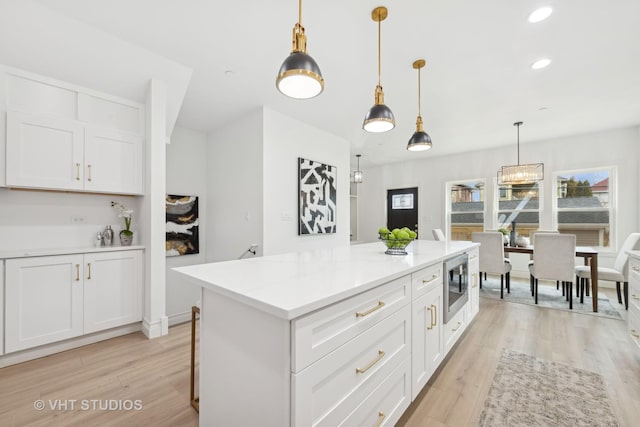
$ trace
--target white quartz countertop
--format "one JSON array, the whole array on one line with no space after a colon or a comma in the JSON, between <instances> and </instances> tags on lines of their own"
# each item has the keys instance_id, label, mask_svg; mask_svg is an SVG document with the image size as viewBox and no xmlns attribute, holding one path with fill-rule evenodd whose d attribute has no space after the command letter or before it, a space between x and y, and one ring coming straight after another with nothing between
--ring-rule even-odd
<instances>
[{"instance_id":1,"label":"white quartz countertop","mask_svg":"<svg viewBox=\"0 0 640 427\"><path fill-rule=\"evenodd\" d=\"M254 307L284 319L292 319L377 286L469 250L480 244L462 241L441 242L426 240L416 240L407 247L408 256L386 255L384 244L378 242L326 249L291 253L174 268L176 272L184 274L190 282Z\"/></svg>"},{"instance_id":2,"label":"white quartz countertop","mask_svg":"<svg viewBox=\"0 0 640 427\"><path fill-rule=\"evenodd\" d=\"M22 258L27 257L61 255L85 253L108 252L115 251L132 250L145 249L145 247L137 245L126 246L114 245L115 246L101 247L82 247L60 248L21 249L9 251L0 251L0 259Z\"/></svg>"}]
</instances>

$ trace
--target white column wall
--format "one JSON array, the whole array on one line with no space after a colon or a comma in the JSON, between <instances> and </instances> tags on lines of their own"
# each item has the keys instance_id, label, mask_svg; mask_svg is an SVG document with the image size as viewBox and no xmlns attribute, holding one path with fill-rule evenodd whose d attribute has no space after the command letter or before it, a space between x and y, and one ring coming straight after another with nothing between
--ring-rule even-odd
<instances>
[{"instance_id":1,"label":"white column wall","mask_svg":"<svg viewBox=\"0 0 640 427\"><path fill-rule=\"evenodd\" d=\"M264 221L264 255L321 248L349 245L350 226L349 165L349 141L311 126L272 110L264 108L264 171L263 175ZM298 156L337 167L337 230L335 234L303 236L298 236Z\"/></svg>"},{"instance_id":2,"label":"white column wall","mask_svg":"<svg viewBox=\"0 0 640 427\"><path fill-rule=\"evenodd\" d=\"M190 284L171 269L175 267L205 263L206 259L207 201L207 156L207 137L205 133L180 127L176 127L171 135L170 144L166 145L166 194L191 195L199 196L199 254L170 257L166 257L166 310L170 325L176 324L190 320L191 308L200 297L200 287Z\"/></svg>"}]
</instances>

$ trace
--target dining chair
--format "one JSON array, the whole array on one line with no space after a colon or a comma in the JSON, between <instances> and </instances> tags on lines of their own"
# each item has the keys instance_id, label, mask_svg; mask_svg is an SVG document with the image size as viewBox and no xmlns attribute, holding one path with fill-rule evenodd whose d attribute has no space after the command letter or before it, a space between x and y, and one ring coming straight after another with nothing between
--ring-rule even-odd
<instances>
[{"instance_id":1,"label":"dining chair","mask_svg":"<svg viewBox=\"0 0 640 427\"><path fill-rule=\"evenodd\" d=\"M535 230L530 233L531 245L534 246L535 244L535 240L536 234L559 234L559 231L555 230ZM559 289L559 281L556 281L556 289ZM531 293L532 291L532 295L533 297L534 293L533 285L532 283ZM530 265L534 264L532 258L529 262L529 266ZM565 291L563 287L563 297ZM578 289L576 287L576 293L578 293Z\"/></svg>"},{"instance_id":2,"label":"dining chair","mask_svg":"<svg viewBox=\"0 0 640 427\"><path fill-rule=\"evenodd\" d=\"M502 233L495 231L490 231L486 232L472 232L472 236L471 241L480 243L479 256L480 287L482 287L482 272L492 274L499 274L501 282L500 297L503 298L505 281L506 278L506 284L507 292L510 293L510 274L512 267L509 261L505 259L504 246L504 241Z\"/></svg>"},{"instance_id":3,"label":"dining chair","mask_svg":"<svg viewBox=\"0 0 640 427\"><path fill-rule=\"evenodd\" d=\"M433 229L432 232L433 236L436 241L446 241L446 238L442 230L440 229Z\"/></svg>"},{"instance_id":4,"label":"dining chair","mask_svg":"<svg viewBox=\"0 0 640 427\"><path fill-rule=\"evenodd\" d=\"M574 277L575 261L576 235L566 234L541 233L536 236L533 252L533 263L529 265L531 279L531 283L534 288L535 304L538 304L538 283L539 279L560 281L566 291L566 297L569 303L569 308L573 309L572 284Z\"/></svg>"},{"instance_id":5,"label":"dining chair","mask_svg":"<svg viewBox=\"0 0 640 427\"><path fill-rule=\"evenodd\" d=\"M624 301L625 309L628 309L628 261L629 255L626 251L636 249L640 246L640 233L631 233L624 241L618 252L614 262L613 268L602 267L598 267L597 272L598 280L603 280L616 282L618 302L622 304L622 294L624 294ZM588 297L589 283L591 276L591 271L590 266L579 266L575 268L576 281L580 283L580 298L582 303L585 292ZM623 283L624 291L621 293L621 283Z\"/></svg>"}]
</instances>

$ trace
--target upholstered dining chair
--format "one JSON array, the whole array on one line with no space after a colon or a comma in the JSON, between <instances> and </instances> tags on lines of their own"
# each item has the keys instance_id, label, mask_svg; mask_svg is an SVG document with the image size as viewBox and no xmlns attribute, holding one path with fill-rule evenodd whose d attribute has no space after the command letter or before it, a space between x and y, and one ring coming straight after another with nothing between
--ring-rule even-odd
<instances>
[{"instance_id":1,"label":"upholstered dining chair","mask_svg":"<svg viewBox=\"0 0 640 427\"><path fill-rule=\"evenodd\" d=\"M572 284L574 278L575 260L576 236L571 234L549 234L546 233L536 236L533 252L533 263L529 267L532 283L534 287L535 303L538 303L538 279L560 281L566 291L566 298L569 303L569 308L573 309Z\"/></svg>"},{"instance_id":2,"label":"upholstered dining chair","mask_svg":"<svg viewBox=\"0 0 640 427\"><path fill-rule=\"evenodd\" d=\"M482 287L482 272L492 274L500 274L501 286L500 297L503 299L505 280L508 294L510 291L510 274L512 267L508 260L505 259L504 250L504 239L502 233L495 231L489 231L485 232L472 232L472 241L481 244L479 250L479 262L480 282L480 287Z\"/></svg>"},{"instance_id":3,"label":"upholstered dining chair","mask_svg":"<svg viewBox=\"0 0 640 427\"><path fill-rule=\"evenodd\" d=\"M433 229L432 232L433 236L436 241L445 241L446 239L446 238L442 230L440 229Z\"/></svg>"},{"instance_id":4,"label":"upholstered dining chair","mask_svg":"<svg viewBox=\"0 0 640 427\"><path fill-rule=\"evenodd\" d=\"M559 231L555 230L535 230L530 233L530 242L532 246L535 246L535 240L536 234L559 234ZM532 296L534 296L533 282L531 288ZM556 288L559 289L559 281L556 281ZM533 264L533 261L532 258L529 262L529 266ZM563 287L563 295L564 297L565 290ZM578 293L578 289L576 287L576 293Z\"/></svg>"},{"instance_id":5,"label":"upholstered dining chair","mask_svg":"<svg viewBox=\"0 0 640 427\"><path fill-rule=\"evenodd\" d=\"M613 268L599 267L597 270L598 280L603 280L616 282L618 302L622 304L622 294L624 294L624 304L626 309L628 309L628 250L637 249L640 245L640 233L631 233L625 240L619 250L614 262ZM576 279L580 284L580 298L582 303L585 292L588 297L589 283L591 276L590 266L579 266L575 268ZM621 283L623 283L624 291L621 293Z\"/></svg>"}]
</instances>

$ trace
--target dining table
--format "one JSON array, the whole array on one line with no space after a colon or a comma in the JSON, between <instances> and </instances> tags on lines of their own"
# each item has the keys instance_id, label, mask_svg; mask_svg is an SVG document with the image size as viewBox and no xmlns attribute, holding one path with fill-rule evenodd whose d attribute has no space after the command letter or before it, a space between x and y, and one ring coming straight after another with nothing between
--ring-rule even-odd
<instances>
[{"instance_id":1,"label":"dining table","mask_svg":"<svg viewBox=\"0 0 640 427\"><path fill-rule=\"evenodd\" d=\"M576 257L582 257L584 260L584 265L590 265L591 281L591 292L593 312L598 312L598 254L597 250L591 247L580 246L576 246ZM517 253L533 255L534 250L534 246L504 246L504 253Z\"/></svg>"}]
</instances>

